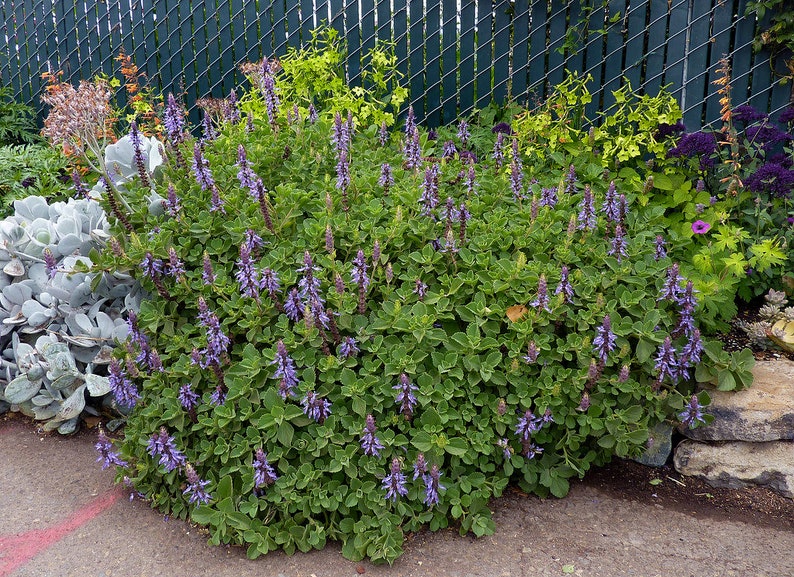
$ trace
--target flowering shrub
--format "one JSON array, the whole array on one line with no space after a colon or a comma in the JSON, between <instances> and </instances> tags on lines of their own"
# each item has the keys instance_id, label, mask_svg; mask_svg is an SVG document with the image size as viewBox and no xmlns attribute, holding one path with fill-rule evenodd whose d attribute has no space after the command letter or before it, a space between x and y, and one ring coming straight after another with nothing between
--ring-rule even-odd
<instances>
[{"instance_id":1,"label":"flowering shrub","mask_svg":"<svg viewBox=\"0 0 794 577\"><path fill-rule=\"evenodd\" d=\"M465 123L430 134L416 126L410 109L400 130L363 122L356 114L316 108L313 102L294 102L275 65L263 61L256 90L225 102L217 122L208 117L201 140L187 135L178 102L170 97L165 112L167 165L158 184L163 211L151 211L149 186L128 182L125 196L134 212L106 253L102 267L135 273L153 295L128 321L131 335L114 366L114 392L132 408L118 452L102 440L101 457L160 509L210 527L211 542L245 544L251 558L275 549L304 551L338 539L345 556L392 562L400 553L405 531L453 525L479 536L494 531L487 504L511 482L540 495L565 496L571 479L615 456L634 456L644 451L653 424L680 418L693 426L710 418L701 412L708 396L693 396L694 378L716 379L727 388L750 384L745 357L727 355L700 333L700 294L666 251L665 230L636 201L645 186L640 179L606 172L590 144L581 141L577 155L562 148L546 165L528 163L542 155L524 152L510 125L482 128Z\"/></svg>"}]
</instances>

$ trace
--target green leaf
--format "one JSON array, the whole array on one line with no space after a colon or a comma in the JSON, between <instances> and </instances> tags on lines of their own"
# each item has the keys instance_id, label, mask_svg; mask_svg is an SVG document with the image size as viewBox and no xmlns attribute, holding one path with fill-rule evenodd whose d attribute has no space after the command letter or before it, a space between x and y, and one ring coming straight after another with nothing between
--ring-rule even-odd
<instances>
[{"instance_id":1,"label":"green leaf","mask_svg":"<svg viewBox=\"0 0 794 577\"><path fill-rule=\"evenodd\" d=\"M280 444L286 447L290 447L291 446L294 434L294 429L292 425L287 421L283 421L278 427L277 438Z\"/></svg>"},{"instance_id":2,"label":"green leaf","mask_svg":"<svg viewBox=\"0 0 794 577\"><path fill-rule=\"evenodd\" d=\"M446 452L456 456L461 456L465 454L468 450L468 443L462 438L458 437L449 438L447 444L444 448Z\"/></svg>"},{"instance_id":3,"label":"green leaf","mask_svg":"<svg viewBox=\"0 0 794 577\"><path fill-rule=\"evenodd\" d=\"M232 497L232 479L230 475L225 475L219 482L217 486L215 497L217 501L221 501Z\"/></svg>"}]
</instances>

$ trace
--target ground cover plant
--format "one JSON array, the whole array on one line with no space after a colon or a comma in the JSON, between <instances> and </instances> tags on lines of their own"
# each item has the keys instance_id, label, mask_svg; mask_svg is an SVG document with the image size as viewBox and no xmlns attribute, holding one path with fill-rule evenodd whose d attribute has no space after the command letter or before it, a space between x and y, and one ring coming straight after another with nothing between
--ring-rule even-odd
<instances>
[{"instance_id":1,"label":"ground cover plant","mask_svg":"<svg viewBox=\"0 0 794 577\"><path fill-rule=\"evenodd\" d=\"M707 276L681 266L671 255L687 246L666 236L665 206L654 205L646 157L658 148L659 110L673 123L678 112L671 99L644 100L626 92L625 109L605 118L605 127L579 138L556 106L494 126L470 118L453 127L423 130L408 109L403 121L391 126L400 99L334 82L296 82L286 71L303 69L294 60L313 58L329 77L339 74L334 45L320 43L281 61L246 66L252 89L206 105L201 136L189 134L181 104L170 94L165 100L162 149L148 145L135 122L126 138L140 176L126 170L120 186L112 163L96 161L108 211L118 222L99 267L137 277L152 296L126 315L130 335L109 365L109 382L117 403L129 414L123 438L117 446L102 435L97 446L104 464L118 466L118 476L164 511L209 526L211 542L245 545L251 558L281 548L288 552L322 547L328 540L341 541L344 556L391 562L400 554L405 532L455 525L478 536L494 531L487 502L512 482L537 495L565 496L571 479L615 456L637 456L649 443L649 428L664 420L694 427L706 421L707 394L695 394L696 381L715 381L722 389L749 386L752 356L727 354L701 332L700 322L715 324L715 293L699 292ZM373 78L396 80L388 49L372 57ZM575 78L558 93L575 107L587 96ZM166 161L154 176L149 161L159 153ZM640 115L641 122L624 123L618 114Z\"/></svg>"}]
</instances>

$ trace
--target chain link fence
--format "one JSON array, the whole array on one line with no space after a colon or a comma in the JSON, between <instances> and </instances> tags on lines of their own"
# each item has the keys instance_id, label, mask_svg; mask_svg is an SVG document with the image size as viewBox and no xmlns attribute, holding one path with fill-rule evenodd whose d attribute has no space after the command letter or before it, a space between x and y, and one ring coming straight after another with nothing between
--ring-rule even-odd
<instances>
[{"instance_id":1,"label":"chain link fence","mask_svg":"<svg viewBox=\"0 0 794 577\"><path fill-rule=\"evenodd\" d=\"M518 0L191 0L1 0L0 15L0 80L13 88L17 98L40 109L41 73L62 70L63 79L74 83L99 73L117 74L115 58L121 50L130 55L154 86L163 92L183 93L192 108L200 97L223 97L245 80L236 67L239 63L282 54L307 42L316 26L331 25L348 42L346 72L351 83L361 83L362 58L379 41L393 42L416 114L431 125L451 122L463 113L511 98L521 103L544 99L569 70L592 75L594 100L586 114L592 119L613 102L611 92L627 83L652 95L665 85L681 102L686 125L691 129L717 121L720 105L713 82L719 57L729 56L732 64L734 105L747 103L772 114L787 106L792 95L789 87L781 83L784 59L771 60L768 53L752 51L752 40L764 23L745 13L747 0L586 0L567 2Z\"/></svg>"}]
</instances>

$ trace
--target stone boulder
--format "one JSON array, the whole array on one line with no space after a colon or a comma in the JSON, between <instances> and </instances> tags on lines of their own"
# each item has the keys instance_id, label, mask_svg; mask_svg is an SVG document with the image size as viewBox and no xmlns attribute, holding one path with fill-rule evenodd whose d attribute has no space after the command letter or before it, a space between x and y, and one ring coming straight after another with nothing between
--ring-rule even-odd
<instances>
[{"instance_id":1,"label":"stone boulder","mask_svg":"<svg viewBox=\"0 0 794 577\"><path fill-rule=\"evenodd\" d=\"M674 454L674 466L681 475L701 477L714 487L731 488L739 488L751 485L759 485L770 489L786 497L794 499L794 441L778 441L759 443L733 441L718 443L703 443L691 440L684 440L677 447Z\"/></svg>"},{"instance_id":2,"label":"stone boulder","mask_svg":"<svg viewBox=\"0 0 794 577\"><path fill-rule=\"evenodd\" d=\"M681 432L691 439L707 441L738 441L761 442L794 439L794 362L782 358L782 360L758 362L753 369L754 383L749 389L738 391L708 391L712 401L706 411L715 417L711 424L694 429L682 428Z\"/></svg>"}]
</instances>

